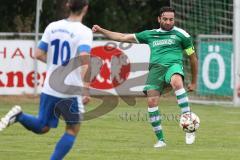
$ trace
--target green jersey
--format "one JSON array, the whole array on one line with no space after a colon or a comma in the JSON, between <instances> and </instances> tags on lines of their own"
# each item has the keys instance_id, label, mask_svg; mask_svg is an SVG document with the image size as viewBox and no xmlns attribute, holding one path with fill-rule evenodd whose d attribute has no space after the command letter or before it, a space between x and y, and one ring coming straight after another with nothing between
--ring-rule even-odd
<instances>
[{"instance_id":1,"label":"green jersey","mask_svg":"<svg viewBox=\"0 0 240 160\"><path fill-rule=\"evenodd\" d=\"M144 43L149 45L151 53L150 58L150 63L153 64L160 64L165 66L169 66L177 63L178 64L182 65L183 55L183 51L184 51L189 55L193 54L194 53L194 49L191 37L187 32L175 26L172 30L168 31L167 31L160 29L148 30L138 33L135 34L135 37L138 43Z\"/></svg>"}]
</instances>

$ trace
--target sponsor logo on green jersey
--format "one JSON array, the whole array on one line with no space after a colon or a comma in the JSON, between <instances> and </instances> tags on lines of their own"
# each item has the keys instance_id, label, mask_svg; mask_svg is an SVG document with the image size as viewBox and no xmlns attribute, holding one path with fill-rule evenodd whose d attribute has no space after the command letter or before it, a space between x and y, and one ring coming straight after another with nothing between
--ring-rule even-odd
<instances>
[{"instance_id":1,"label":"sponsor logo on green jersey","mask_svg":"<svg viewBox=\"0 0 240 160\"><path fill-rule=\"evenodd\" d=\"M163 45L171 45L176 43L177 42L173 39L165 39L163 40L159 40L153 41L153 47Z\"/></svg>"}]
</instances>

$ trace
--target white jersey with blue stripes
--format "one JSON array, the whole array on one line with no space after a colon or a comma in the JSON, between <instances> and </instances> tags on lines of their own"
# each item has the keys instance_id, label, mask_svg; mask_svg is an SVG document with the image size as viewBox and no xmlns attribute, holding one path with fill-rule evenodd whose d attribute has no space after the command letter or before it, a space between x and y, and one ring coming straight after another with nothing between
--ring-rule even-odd
<instances>
[{"instance_id":1,"label":"white jersey with blue stripes","mask_svg":"<svg viewBox=\"0 0 240 160\"><path fill-rule=\"evenodd\" d=\"M81 22L71 21L65 20L61 20L54 22L50 23L45 30L41 40L37 48L39 48L47 53L47 73L42 92L49 95L62 98L73 97L72 93L68 93L68 91L64 92L59 92L55 89L50 86L49 81L52 74L58 67L64 66L68 65L71 60L72 59L78 56L81 52L85 52L90 53L93 39L93 35L91 29L82 24ZM80 72L80 67L68 73L68 75L64 81L64 85L79 86L83 86L83 84ZM58 77L54 76L54 80L59 80Z\"/></svg>"}]
</instances>

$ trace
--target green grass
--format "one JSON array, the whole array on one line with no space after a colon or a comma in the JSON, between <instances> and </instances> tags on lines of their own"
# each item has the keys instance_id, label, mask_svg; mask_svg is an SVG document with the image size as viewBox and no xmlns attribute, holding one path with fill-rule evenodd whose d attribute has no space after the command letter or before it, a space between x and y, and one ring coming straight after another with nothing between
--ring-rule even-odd
<instances>
[{"instance_id":1,"label":"green grass","mask_svg":"<svg viewBox=\"0 0 240 160\"><path fill-rule=\"evenodd\" d=\"M129 106L122 101L116 109L109 113L99 118L84 122L74 147L65 159L68 160L123 160L154 160L158 159L165 160L177 160L181 159L190 160L238 160L240 147L240 108L218 106L192 105L192 109L201 119L200 129L197 133L196 143L193 145L186 145L184 142L184 134L178 126L178 122L172 118L172 115L176 115L180 112L174 100L163 100L160 104L162 113L166 115L163 121L163 127L166 139L167 147L160 149L152 148L156 140L150 125L147 121L146 105L145 98L137 98L137 106ZM19 124L12 126L0 133L0 160L44 160L49 158L55 146L55 144L64 132L64 123L60 122L58 129L54 129L44 135L36 135L26 130ZM0 116L2 116L16 103L21 104L26 112L33 114L37 114L38 108L38 99L34 98L25 98L21 99L17 97L12 98L4 97L0 99ZM91 109L99 103L94 99L89 108Z\"/></svg>"}]
</instances>

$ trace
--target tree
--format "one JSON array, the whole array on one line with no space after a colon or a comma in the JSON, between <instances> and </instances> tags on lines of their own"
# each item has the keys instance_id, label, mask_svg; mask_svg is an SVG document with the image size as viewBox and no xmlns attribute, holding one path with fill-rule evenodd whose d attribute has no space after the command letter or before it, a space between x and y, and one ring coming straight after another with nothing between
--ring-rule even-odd
<instances>
[{"instance_id":1,"label":"tree","mask_svg":"<svg viewBox=\"0 0 240 160\"><path fill-rule=\"evenodd\" d=\"M85 24L90 27L94 24L99 24L109 29L115 30L123 32L135 32L140 31L145 29L149 29L159 27L156 19L158 15L160 7L165 5L169 5L169 0L90 0L89 12L87 16L84 20ZM3 23L0 26L0 32L34 32L35 30L36 1L22 0L1 0L0 15L5 15L0 17L0 21ZM63 11L67 0L43 0L43 9L41 14L40 23L40 32L43 32L44 28L51 22L66 17Z\"/></svg>"},{"instance_id":2,"label":"tree","mask_svg":"<svg viewBox=\"0 0 240 160\"><path fill-rule=\"evenodd\" d=\"M86 17L86 21L87 25L91 26L94 24L99 24L109 29L124 32L135 32L140 31L145 29L149 29L159 27L157 22L157 18L159 10L162 6L169 5L169 1L163 0L108 0L94 0L96 1L91 1L90 6L90 10L88 16Z\"/></svg>"},{"instance_id":3,"label":"tree","mask_svg":"<svg viewBox=\"0 0 240 160\"><path fill-rule=\"evenodd\" d=\"M35 8L36 7L28 7L31 6L35 6L35 1L23 0L14 0L14 3L13 1L5 0L1 0L0 11L0 22L1 20L0 31L3 32L29 32L31 31L34 24L33 19L34 21L34 15L33 15Z\"/></svg>"}]
</instances>

